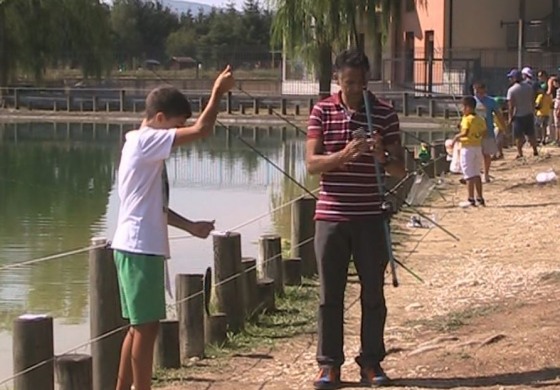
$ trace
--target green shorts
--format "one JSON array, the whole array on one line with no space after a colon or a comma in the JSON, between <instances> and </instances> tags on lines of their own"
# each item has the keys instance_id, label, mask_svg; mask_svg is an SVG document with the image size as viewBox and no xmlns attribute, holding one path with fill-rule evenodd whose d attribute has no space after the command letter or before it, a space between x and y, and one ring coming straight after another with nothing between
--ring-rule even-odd
<instances>
[{"instance_id":1,"label":"green shorts","mask_svg":"<svg viewBox=\"0 0 560 390\"><path fill-rule=\"evenodd\" d=\"M128 319L131 325L136 325L153 322L157 322L166 318L164 262L165 258L161 256L139 254L114 250L114 258L116 266L118 278L123 318Z\"/></svg>"}]
</instances>

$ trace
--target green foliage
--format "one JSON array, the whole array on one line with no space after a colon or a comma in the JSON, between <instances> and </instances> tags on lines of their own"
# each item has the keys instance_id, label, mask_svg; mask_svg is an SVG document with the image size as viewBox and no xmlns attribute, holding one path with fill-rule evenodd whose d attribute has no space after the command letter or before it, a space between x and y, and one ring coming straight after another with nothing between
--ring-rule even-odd
<instances>
[{"instance_id":1,"label":"green foliage","mask_svg":"<svg viewBox=\"0 0 560 390\"><path fill-rule=\"evenodd\" d=\"M205 69L217 69L229 63L237 67L252 69L267 65L270 60L270 27L273 14L264 10L257 0L246 0L243 11L239 12L231 5L224 9L215 9L209 13L177 15L157 0L113 0L110 6L103 0L0 0L0 86L20 76L40 82L47 69L80 69L85 78L91 77L100 78L118 65L119 69L136 69L143 66L145 60L156 60L166 66L172 56L191 57L200 62Z\"/></svg>"}]
</instances>

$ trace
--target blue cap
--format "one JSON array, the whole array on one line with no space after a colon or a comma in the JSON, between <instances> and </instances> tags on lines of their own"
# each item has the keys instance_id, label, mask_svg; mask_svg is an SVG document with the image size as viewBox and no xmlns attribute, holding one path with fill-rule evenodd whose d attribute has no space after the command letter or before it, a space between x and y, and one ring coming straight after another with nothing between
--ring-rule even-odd
<instances>
[{"instance_id":1,"label":"blue cap","mask_svg":"<svg viewBox=\"0 0 560 390\"><path fill-rule=\"evenodd\" d=\"M521 77L521 72L517 69L515 68L511 70L510 71L507 75L508 78L520 79Z\"/></svg>"}]
</instances>

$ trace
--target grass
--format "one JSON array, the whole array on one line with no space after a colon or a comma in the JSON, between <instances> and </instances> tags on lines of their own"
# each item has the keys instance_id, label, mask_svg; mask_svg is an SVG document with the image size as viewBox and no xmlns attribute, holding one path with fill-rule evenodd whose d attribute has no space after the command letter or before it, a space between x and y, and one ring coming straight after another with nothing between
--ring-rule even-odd
<instances>
[{"instance_id":1,"label":"grass","mask_svg":"<svg viewBox=\"0 0 560 390\"><path fill-rule=\"evenodd\" d=\"M225 344L220 346L216 345L207 345L205 353L207 358L214 360L213 366L220 366L229 357L251 351L258 347L273 347L275 344L298 335L314 332L316 327L316 312L319 299L317 284L316 280L304 279L303 285L298 287L285 287L285 295L282 297L276 296L276 311L259 315L253 320L245 324L245 329L241 332L236 334L230 333ZM208 370L208 364L194 361L183 368L175 370L157 370L154 374L154 383L162 385L175 381L184 380L187 376L202 370Z\"/></svg>"},{"instance_id":2,"label":"grass","mask_svg":"<svg viewBox=\"0 0 560 390\"><path fill-rule=\"evenodd\" d=\"M499 311L503 306L495 304L487 306L468 308L464 310L460 311L451 312L445 315L436 316L428 319L413 320L405 323L405 326L412 327L420 325L430 330L438 332L451 332L456 330L471 323L472 320L490 315Z\"/></svg>"}]
</instances>

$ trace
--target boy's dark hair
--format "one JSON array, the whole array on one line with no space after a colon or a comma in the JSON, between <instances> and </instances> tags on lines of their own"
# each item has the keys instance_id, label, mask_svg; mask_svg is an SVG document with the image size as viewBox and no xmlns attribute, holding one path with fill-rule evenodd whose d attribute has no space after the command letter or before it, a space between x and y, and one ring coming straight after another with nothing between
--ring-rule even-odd
<instances>
[{"instance_id":1,"label":"boy's dark hair","mask_svg":"<svg viewBox=\"0 0 560 390\"><path fill-rule=\"evenodd\" d=\"M361 51L356 49L349 49L345 50L338 55L335 60L335 70L340 72L343 68L347 67L355 69L362 69L367 72L371 69L370 68L368 57Z\"/></svg>"},{"instance_id":2,"label":"boy's dark hair","mask_svg":"<svg viewBox=\"0 0 560 390\"><path fill-rule=\"evenodd\" d=\"M482 82L478 81L473 84L473 88L486 90L486 85Z\"/></svg>"},{"instance_id":3,"label":"boy's dark hair","mask_svg":"<svg viewBox=\"0 0 560 390\"><path fill-rule=\"evenodd\" d=\"M467 107L469 107L473 109L475 109L477 104L476 99L472 96L464 96L462 100L462 104Z\"/></svg>"},{"instance_id":4,"label":"boy's dark hair","mask_svg":"<svg viewBox=\"0 0 560 390\"><path fill-rule=\"evenodd\" d=\"M192 111L188 100L185 95L176 88L167 86L162 86L151 91L146 98L146 113L147 119L151 119L159 112L163 113L167 118L180 117L190 118L192 115Z\"/></svg>"}]
</instances>

